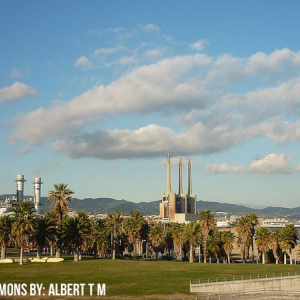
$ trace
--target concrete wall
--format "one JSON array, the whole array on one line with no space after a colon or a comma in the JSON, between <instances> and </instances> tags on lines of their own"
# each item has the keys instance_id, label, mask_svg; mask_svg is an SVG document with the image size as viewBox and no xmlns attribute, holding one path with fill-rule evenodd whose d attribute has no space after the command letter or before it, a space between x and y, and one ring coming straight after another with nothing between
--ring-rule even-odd
<instances>
[{"instance_id":1,"label":"concrete wall","mask_svg":"<svg viewBox=\"0 0 300 300\"><path fill-rule=\"evenodd\" d=\"M239 293L255 291L287 291L291 292L300 291L300 276L289 276L285 277L280 277L257 279L242 280L234 281L220 282L208 283L194 284L190 284L190 293L201 293L218 294L235 293Z\"/></svg>"}]
</instances>

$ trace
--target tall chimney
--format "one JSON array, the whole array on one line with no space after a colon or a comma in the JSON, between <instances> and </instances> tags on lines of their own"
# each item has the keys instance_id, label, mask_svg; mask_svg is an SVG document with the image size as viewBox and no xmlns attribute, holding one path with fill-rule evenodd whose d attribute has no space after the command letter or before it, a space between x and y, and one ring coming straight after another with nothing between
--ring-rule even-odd
<instances>
[{"instance_id":1,"label":"tall chimney","mask_svg":"<svg viewBox=\"0 0 300 300\"><path fill-rule=\"evenodd\" d=\"M182 178L182 166L181 155L179 158L179 189L178 193L179 195L183 194Z\"/></svg>"},{"instance_id":2,"label":"tall chimney","mask_svg":"<svg viewBox=\"0 0 300 300\"><path fill-rule=\"evenodd\" d=\"M24 183L26 180L24 179L24 175L17 175L17 178L15 179L17 187L17 200L18 202L22 202L24 199Z\"/></svg>"},{"instance_id":3,"label":"tall chimney","mask_svg":"<svg viewBox=\"0 0 300 300\"><path fill-rule=\"evenodd\" d=\"M41 205L40 201L41 195L41 186L43 183L41 179L42 178L36 177L34 180L33 185L34 183L34 201L35 209L37 214L41 214Z\"/></svg>"},{"instance_id":4,"label":"tall chimney","mask_svg":"<svg viewBox=\"0 0 300 300\"><path fill-rule=\"evenodd\" d=\"M191 160L189 157L188 164L188 195L192 195L192 189L191 174Z\"/></svg>"},{"instance_id":5,"label":"tall chimney","mask_svg":"<svg viewBox=\"0 0 300 300\"><path fill-rule=\"evenodd\" d=\"M170 162L170 154L168 154L167 165L167 193L171 193L171 177Z\"/></svg>"}]
</instances>

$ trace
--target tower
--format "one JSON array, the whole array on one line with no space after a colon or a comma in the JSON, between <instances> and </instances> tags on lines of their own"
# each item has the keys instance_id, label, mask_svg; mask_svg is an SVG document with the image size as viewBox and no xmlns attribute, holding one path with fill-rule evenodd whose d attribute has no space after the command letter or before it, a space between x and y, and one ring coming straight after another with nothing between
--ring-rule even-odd
<instances>
[{"instance_id":1,"label":"tower","mask_svg":"<svg viewBox=\"0 0 300 300\"><path fill-rule=\"evenodd\" d=\"M36 177L33 182L34 186L34 204L36 212L38 215L42 213L42 209L41 208L42 204L40 203L41 193L41 186L43 183L41 179L42 178Z\"/></svg>"},{"instance_id":2,"label":"tower","mask_svg":"<svg viewBox=\"0 0 300 300\"><path fill-rule=\"evenodd\" d=\"M192 193L192 185L191 164L191 160L189 157L188 164L188 195L187 200L188 198L187 211L189 213L194 213L194 215L197 211L197 204L196 206L197 200L197 196Z\"/></svg>"},{"instance_id":3,"label":"tower","mask_svg":"<svg viewBox=\"0 0 300 300\"><path fill-rule=\"evenodd\" d=\"M189 157L188 164L188 195L192 195L192 189L191 174L191 160Z\"/></svg>"},{"instance_id":4,"label":"tower","mask_svg":"<svg viewBox=\"0 0 300 300\"><path fill-rule=\"evenodd\" d=\"M170 154L168 154L167 163L167 193L171 193L171 177L170 162Z\"/></svg>"},{"instance_id":5,"label":"tower","mask_svg":"<svg viewBox=\"0 0 300 300\"><path fill-rule=\"evenodd\" d=\"M181 155L179 158L179 189L178 194L181 195L183 194L182 177L182 164Z\"/></svg>"},{"instance_id":6,"label":"tower","mask_svg":"<svg viewBox=\"0 0 300 300\"><path fill-rule=\"evenodd\" d=\"M17 202L22 202L24 199L24 182L26 181L24 177L24 175L17 175L17 178L15 179L17 188Z\"/></svg>"}]
</instances>

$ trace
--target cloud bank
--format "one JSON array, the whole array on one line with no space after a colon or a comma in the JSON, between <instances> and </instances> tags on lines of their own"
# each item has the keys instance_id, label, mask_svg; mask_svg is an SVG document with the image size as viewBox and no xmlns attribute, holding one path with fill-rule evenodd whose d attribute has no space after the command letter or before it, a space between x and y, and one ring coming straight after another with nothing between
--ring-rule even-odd
<instances>
[{"instance_id":1,"label":"cloud bank","mask_svg":"<svg viewBox=\"0 0 300 300\"><path fill-rule=\"evenodd\" d=\"M300 53L285 48L268 54L259 52L247 57L238 57L226 54L216 58L202 53L165 58L151 64L138 66L109 84L95 87L67 102L56 103L47 108L42 107L18 117L18 121L10 138L13 143L24 141L31 145L37 145L48 139L52 140L53 149L74 158L89 157L108 159L162 156L169 152L175 155L207 154L223 150L257 137L273 140L277 145L300 141L300 125L299 117L300 91ZM103 129L93 132L82 132L85 125L94 123L101 125L101 119L113 116L130 115L134 113L142 115L156 113L176 124L176 130L163 124L151 124L130 130L123 128L112 130ZM236 172L245 172L244 168L225 166L215 169ZM100 48L102 53L116 50L118 48ZM255 163L247 172L255 172Z\"/></svg>"}]
</instances>

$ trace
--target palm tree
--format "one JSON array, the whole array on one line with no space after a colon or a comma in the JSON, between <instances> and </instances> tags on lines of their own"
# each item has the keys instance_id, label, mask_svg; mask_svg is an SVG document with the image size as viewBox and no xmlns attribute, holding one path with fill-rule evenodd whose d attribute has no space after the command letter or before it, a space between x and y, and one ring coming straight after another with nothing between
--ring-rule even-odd
<instances>
[{"instance_id":1,"label":"palm tree","mask_svg":"<svg viewBox=\"0 0 300 300\"><path fill-rule=\"evenodd\" d=\"M8 243L13 239L12 234L11 227L12 229L13 220L10 215L5 215L0 218L0 236L1 254L1 260L5 259L6 257L6 252Z\"/></svg>"},{"instance_id":2,"label":"palm tree","mask_svg":"<svg viewBox=\"0 0 300 300\"><path fill-rule=\"evenodd\" d=\"M286 255L289 250L290 261L290 264L292 264L291 249L295 247L297 243L297 233L295 228L294 225L290 224L289 224L285 226L285 228L281 231L280 244L281 248L284 253L284 264L288 263L287 262Z\"/></svg>"},{"instance_id":3,"label":"palm tree","mask_svg":"<svg viewBox=\"0 0 300 300\"><path fill-rule=\"evenodd\" d=\"M128 219L127 217L124 222L125 229L128 234L130 241L131 247L133 251L133 253L134 257L137 253L137 240L140 240L140 236L141 232L143 216L141 212L139 211L131 211Z\"/></svg>"},{"instance_id":4,"label":"palm tree","mask_svg":"<svg viewBox=\"0 0 300 300\"><path fill-rule=\"evenodd\" d=\"M194 246L199 245L201 241L202 237L202 235L200 227L198 223L194 222L191 222L186 225L183 235L184 236L184 240L188 242L189 244L190 251L190 255L189 262L191 263L193 262Z\"/></svg>"},{"instance_id":5,"label":"palm tree","mask_svg":"<svg viewBox=\"0 0 300 300\"><path fill-rule=\"evenodd\" d=\"M250 236L251 240L252 260L254 263L254 243L255 229L258 224L258 218L256 214L250 213L251 214L247 214L246 217L249 221L251 224L251 232Z\"/></svg>"},{"instance_id":6,"label":"palm tree","mask_svg":"<svg viewBox=\"0 0 300 300\"><path fill-rule=\"evenodd\" d=\"M67 184L61 183L57 184L54 184L54 190L50 190L47 202L52 202L52 206L54 207L54 211L57 213L58 217L58 222L57 243L57 248L56 257L60 258L61 257L62 247L62 222L63 214L69 211L69 201L73 200L72 194L74 194L75 193L71 190L67 188Z\"/></svg>"},{"instance_id":7,"label":"palm tree","mask_svg":"<svg viewBox=\"0 0 300 300\"><path fill-rule=\"evenodd\" d=\"M20 246L20 265L24 264L23 263L23 250L27 243L28 245L28 239L31 233L32 233L33 225L33 203L29 202L21 202L12 208L12 209L14 213L14 222L12 226L12 233L15 240L18 246Z\"/></svg>"},{"instance_id":8,"label":"palm tree","mask_svg":"<svg viewBox=\"0 0 300 300\"><path fill-rule=\"evenodd\" d=\"M90 231L91 223L87 213L85 212L79 211L76 216L80 222L84 224L88 227L90 233ZM81 260L81 255L82 251L88 251L88 250L90 246L90 236L84 240L81 245L79 249L79 260Z\"/></svg>"},{"instance_id":9,"label":"palm tree","mask_svg":"<svg viewBox=\"0 0 300 300\"><path fill-rule=\"evenodd\" d=\"M148 244L149 246L148 238L149 232L150 226L149 228L149 223L143 218L141 222L140 237L142 242L146 242L145 244L145 248L143 248L146 254L146 259L148 256Z\"/></svg>"},{"instance_id":10,"label":"palm tree","mask_svg":"<svg viewBox=\"0 0 300 300\"><path fill-rule=\"evenodd\" d=\"M55 240L53 240L49 241L50 251L50 255L52 258L53 254L53 250L55 243L56 245L57 237L57 231L58 225L57 227L58 221L58 216L55 211L48 211L45 215L45 217L55 224L55 229L56 233L55 236Z\"/></svg>"},{"instance_id":11,"label":"palm tree","mask_svg":"<svg viewBox=\"0 0 300 300\"><path fill-rule=\"evenodd\" d=\"M233 233L229 230L227 231L222 232L222 234L221 238L223 242L223 247L225 252L227 256L227 261L230 265L230 256L232 252L233 247L232 243L233 244L235 238Z\"/></svg>"},{"instance_id":12,"label":"palm tree","mask_svg":"<svg viewBox=\"0 0 300 300\"><path fill-rule=\"evenodd\" d=\"M170 226L172 237L173 237L174 249L175 254L178 261L181 261L182 257L181 256L181 252L183 244L183 236L184 228L182 224L176 223L171 223L171 228ZM199 254L200 256L200 253Z\"/></svg>"},{"instance_id":13,"label":"palm tree","mask_svg":"<svg viewBox=\"0 0 300 300\"><path fill-rule=\"evenodd\" d=\"M221 237L221 232L215 231L214 234L210 235L207 240L207 252L209 256L209 261L211 264L212 258L214 255L218 264L219 262L219 257L222 251L223 247L223 243Z\"/></svg>"},{"instance_id":14,"label":"palm tree","mask_svg":"<svg viewBox=\"0 0 300 300\"><path fill-rule=\"evenodd\" d=\"M199 212L199 222L201 229L203 237L204 249L204 263L206 263L207 259L207 240L210 233L216 229L216 226L214 216L210 211L211 210L204 210Z\"/></svg>"},{"instance_id":15,"label":"palm tree","mask_svg":"<svg viewBox=\"0 0 300 300\"><path fill-rule=\"evenodd\" d=\"M111 226L107 226L107 223L104 219L104 226L98 233L97 242L96 240L97 246L97 250L99 257L108 257L109 251L111 251L111 246L110 248L111 240Z\"/></svg>"},{"instance_id":16,"label":"palm tree","mask_svg":"<svg viewBox=\"0 0 300 300\"><path fill-rule=\"evenodd\" d=\"M238 234L238 244L240 245L241 249L241 255L243 263L245 263L248 257L247 253L248 253L247 249L249 246L249 245L251 242L250 235L251 237L252 226L247 217L241 217L238 221L237 223L236 230Z\"/></svg>"},{"instance_id":17,"label":"palm tree","mask_svg":"<svg viewBox=\"0 0 300 300\"><path fill-rule=\"evenodd\" d=\"M163 231L162 238L162 246L165 248L166 256L169 257L171 248L173 247L173 238L172 234L171 229L168 225Z\"/></svg>"},{"instance_id":18,"label":"palm tree","mask_svg":"<svg viewBox=\"0 0 300 300\"><path fill-rule=\"evenodd\" d=\"M272 250L277 265L279 263L280 253L279 253L281 249L280 250L280 245L281 231L277 229L276 230L270 233L269 242L270 240L270 246Z\"/></svg>"},{"instance_id":19,"label":"palm tree","mask_svg":"<svg viewBox=\"0 0 300 300\"><path fill-rule=\"evenodd\" d=\"M42 217L36 217L33 221L33 232L31 236L31 240L37 245L37 258L41 258L42 254L42 250L48 243L49 245L55 241L56 235L56 221L47 215L46 215Z\"/></svg>"},{"instance_id":20,"label":"palm tree","mask_svg":"<svg viewBox=\"0 0 300 300\"><path fill-rule=\"evenodd\" d=\"M122 212L116 211L113 213L107 213L106 221L108 226L111 228L112 240L111 239L112 253L112 259L115 260L116 256L116 246L118 239L118 235L121 231L122 226L124 218L124 213Z\"/></svg>"},{"instance_id":21,"label":"palm tree","mask_svg":"<svg viewBox=\"0 0 300 300\"><path fill-rule=\"evenodd\" d=\"M90 224L88 220L89 219L82 218L79 216L75 216L77 217L67 217L64 219L63 226L63 230L62 241L63 239L65 245L67 246L71 246L74 250L74 261L78 261L79 259L79 251L84 242L88 242L89 238L90 230Z\"/></svg>"},{"instance_id":22,"label":"palm tree","mask_svg":"<svg viewBox=\"0 0 300 300\"><path fill-rule=\"evenodd\" d=\"M262 264L265 264L265 257L266 253L269 248L270 240L270 233L266 227L260 227L260 228L256 230L255 239L257 247L258 245L258 250L261 252L262 256Z\"/></svg>"},{"instance_id":23,"label":"palm tree","mask_svg":"<svg viewBox=\"0 0 300 300\"><path fill-rule=\"evenodd\" d=\"M105 230L105 224L103 220L98 218L94 218L91 220L90 235L90 240L94 256L94 258L97 258L98 248L98 247L100 240L101 232Z\"/></svg>"},{"instance_id":24,"label":"palm tree","mask_svg":"<svg viewBox=\"0 0 300 300\"><path fill-rule=\"evenodd\" d=\"M156 258L156 259L158 258L158 254L160 250L162 243L163 232L162 225L158 223L156 224L152 224L150 225L149 236L148 236L154 252L155 252Z\"/></svg>"}]
</instances>

